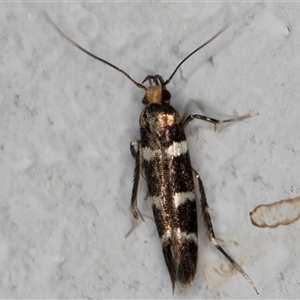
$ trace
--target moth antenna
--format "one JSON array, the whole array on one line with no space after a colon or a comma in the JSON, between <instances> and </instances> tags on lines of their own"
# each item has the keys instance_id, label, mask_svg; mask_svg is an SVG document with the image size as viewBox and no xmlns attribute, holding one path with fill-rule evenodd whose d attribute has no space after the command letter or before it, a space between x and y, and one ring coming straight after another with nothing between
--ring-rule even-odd
<instances>
[{"instance_id":1,"label":"moth antenna","mask_svg":"<svg viewBox=\"0 0 300 300\"><path fill-rule=\"evenodd\" d=\"M79 49L95 59L100 61L103 63L108 65L113 68L122 73L132 82L139 88L140 88L146 91L147 89L145 86L139 83L132 78L128 73L109 62L95 55L89 51L85 49L79 45L63 32L51 19L45 11L44 10L44 14L45 18L59 34L69 42L75 46Z\"/></svg>"},{"instance_id":2,"label":"moth antenna","mask_svg":"<svg viewBox=\"0 0 300 300\"><path fill-rule=\"evenodd\" d=\"M234 17L226 24L215 34L207 41L203 44L197 48L184 58L178 65L173 72L169 78L169 79L164 82L163 87L170 83L175 74L184 62L188 59L194 54L204 47L210 43L215 39L234 23L243 13L244 15L244 9L242 9L237 13L238 14Z\"/></svg>"}]
</instances>

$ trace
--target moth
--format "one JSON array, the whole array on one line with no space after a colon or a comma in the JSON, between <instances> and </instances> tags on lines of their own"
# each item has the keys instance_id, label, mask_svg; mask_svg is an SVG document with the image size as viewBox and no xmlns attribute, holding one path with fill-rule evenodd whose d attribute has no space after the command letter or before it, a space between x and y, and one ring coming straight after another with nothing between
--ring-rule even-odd
<instances>
[{"instance_id":1,"label":"moth","mask_svg":"<svg viewBox=\"0 0 300 300\"><path fill-rule=\"evenodd\" d=\"M52 25L65 39L85 53L122 73L139 88L146 92L142 102L145 106L140 116L139 122L140 128L140 140L131 142L130 149L135 161L134 180L130 210L135 219L144 219L137 206L137 199L139 180L142 174L145 178L148 186L148 193L147 198L151 201L155 221L164 257L169 273L174 294L175 284L178 283L185 287L189 287L193 283L197 269L198 249L198 228L194 177L197 184L201 198L201 209L209 240L245 278L258 295L258 291L250 278L237 263L227 253L218 243L214 233L205 191L201 178L191 164L184 128L195 119L203 120L216 125L242 120L257 115L256 113L237 118L222 121L197 114L191 114L185 120L181 119L178 113L170 103L171 93L167 90L167 86L183 63L194 54L211 42L227 29L235 21L236 17L229 22L207 41L189 54L180 62L171 75L165 82L161 75L148 75L141 84L134 80L128 73L109 62L97 56L80 46L57 27L45 13L46 18ZM143 84L149 82L148 86Z\"/></svg>"}]
</instances>

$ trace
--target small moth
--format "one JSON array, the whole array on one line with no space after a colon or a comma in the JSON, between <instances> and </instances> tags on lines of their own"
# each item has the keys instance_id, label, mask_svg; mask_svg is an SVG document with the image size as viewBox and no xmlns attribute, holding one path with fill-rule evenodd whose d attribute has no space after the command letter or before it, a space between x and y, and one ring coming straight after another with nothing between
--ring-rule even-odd
<instances>
[{"instance_id":1,"label":"small moth","mask_svg":"<svg viewBox=\"0 0 300 300\"><path fill-rule=\"evenodd\" d=\"M130 209L135 219L144 219L137 206L137 195L140 176L144 174L148 187L148 193L147 198L151 201L154 217L164 256L171 280L174 294L175 284L178 283L185 287L189 287L193 283L197 268L198 250L198 228L194 179L195 176L201 198L201 209L209 240L245 278L258 295L258 291L252 281L239 265L227 253L218 243L214 233L205 191L202 181L196 170L192 168L184 128L194 119L204 120L215 125L241 120L257 115L257 113L250 114L242 117L222 121L197 114L190 114L183 122L174 107L170 105L171 93L167 90L167 86L183 63L189 58L220 35L234 22L237 17L229 22L207 41L192 52L181 61L166 81L159 75L148 75L141 84L134 80L128 73L109 62L93 54L80 46L61 31L45 13L46 18L59 33L68 41L85 53L122 73L139 88L146 92L142 102L145 106L140 116L139 122L141 135L140 140L131 142L130 149L135 160L134 181ZM149 87L144 86L144 82L149 82Z\"/></svg>"}]
</instances>

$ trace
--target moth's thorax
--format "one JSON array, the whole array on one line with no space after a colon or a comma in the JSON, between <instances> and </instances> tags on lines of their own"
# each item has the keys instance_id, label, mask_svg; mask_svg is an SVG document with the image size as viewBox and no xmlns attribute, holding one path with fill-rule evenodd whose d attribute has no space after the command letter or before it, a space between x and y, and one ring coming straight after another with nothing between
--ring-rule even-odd
<instances>
[{"instance_id":1,"label":"moth's thorax","mask_svg":"<svg viewBox=\"0 0 300 300\"><path fill-rule=\"evenodd\" d=\"M180 124L181 122L179 114L176 111L170 104L166 103L151 103L146 105L146 106L142 112L140 118L140 127L147 130L156 135L163 136L166 129L168 128L172 128L172 126Z\"/></svg>"}]
</instances>

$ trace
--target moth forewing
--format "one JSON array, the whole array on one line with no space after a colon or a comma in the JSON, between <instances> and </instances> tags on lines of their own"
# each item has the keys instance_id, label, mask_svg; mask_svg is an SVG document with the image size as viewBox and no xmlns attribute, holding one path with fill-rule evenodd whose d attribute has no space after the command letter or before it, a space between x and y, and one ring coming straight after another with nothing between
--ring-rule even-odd
<instances>
[{"instance_id":1,"label":"moth forewing","mask_svg":"<svg viewBox=\"0 0 300 300\"><path fill-rule=\"evenodd\" d=\"M166 81L159 75L148 75L141 84L135 81L128 73L109 62L97 56L83 48L71 39L56 26L46 13L46 18L50 23L65 39L90 56L110 66L123 74L138 87L146 91L142 102L145 106L140 116L140 140L131 143L130 148L135 161L134 180L130 209L135 219L143 218L137 206L137 199L140 176L144 175L148 186L148 198L151 203L155 221L163 252L164 257L172 283L173 291L177 282L186 287L193 283L197 268L198 250L198 229L195 188L199 190L201 198L201 209L209 240L230 262L246 279L258 294L257 290L250 278L242 269L224 250L218 243L215 237L204 187L198 172L192 168L184 129L194 119L204 120L215 125L237 121L257 115L253 114L234 119L219 120L197 114L191 114L184 121L170 103L171 95L166 87L182 64L195 53L211 42L229 27L241 14L241 13L231 20L206 42L194 50L181 61ZM194 176L198 184L194 187ZM148 87L144 86L145 81L149 83Z\"/></svg>"}]
</instances>

